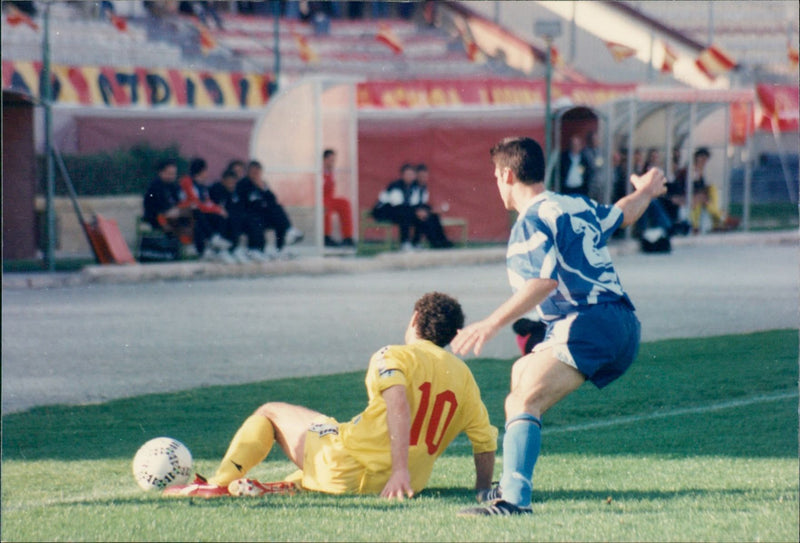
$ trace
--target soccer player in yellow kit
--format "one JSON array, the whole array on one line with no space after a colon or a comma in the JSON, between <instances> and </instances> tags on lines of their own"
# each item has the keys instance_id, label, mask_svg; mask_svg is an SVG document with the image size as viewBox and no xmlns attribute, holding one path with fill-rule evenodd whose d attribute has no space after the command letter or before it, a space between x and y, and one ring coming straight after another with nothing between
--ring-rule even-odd
<instances>
[{"instance_id":1,"label":"soccer player in yellow kit","mask_svg":"<svg viewBox=\"0 0 800 543\"><path fill-rule=\"evenodd\" d=\"M168 487L165 495L211 497L230 495L257 495L268 492L269 486L244 477L248 471L264 460L276 441L300 470L288 479L305 489L335 494L348 493L379 494L384 497L403 499L421 491L427 483L435 461L459 433L465 432L472 445L476 472L476 490L480 492L491 487L498 431L490 423L479 389L469 368L459 359L444 349L464 324L464 315L458 302L449 296L434 292L425 295L417 301L405 335L405 345L385 346L371 357L365 381L369 400L366 409L345 424L308 408L282 403L266 403L244 422L235 435L215 475L207 480L199 476L192 484Z\"/></svg>"}]
</instances>

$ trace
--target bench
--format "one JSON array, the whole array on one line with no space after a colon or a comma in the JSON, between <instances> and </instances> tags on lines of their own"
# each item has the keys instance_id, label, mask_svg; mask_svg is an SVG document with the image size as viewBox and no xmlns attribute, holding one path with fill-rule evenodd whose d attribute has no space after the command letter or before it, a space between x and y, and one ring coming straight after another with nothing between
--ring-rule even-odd
<instances>
[{"instance_id":1,"label":"bench","mask_svg":"<svg viewBox=\"0 0 800 543\"><path fill-rule=\"evenodd\" d=\"M367 230L381 230L382 240L381 246L386 250L392 250L395 246L395 240L399 240L399 234L394 234L398 229L397 225L391 222L377 221L372 217L370 208L361 211L359 226L359 240L363 243L366 239L365 234ZM440 221L443 228L454 227L460 229L460 245L465 246L468 240L468 222L466 218L458 217L448 217L440 216Z\"/></svg>"}]
</instances>

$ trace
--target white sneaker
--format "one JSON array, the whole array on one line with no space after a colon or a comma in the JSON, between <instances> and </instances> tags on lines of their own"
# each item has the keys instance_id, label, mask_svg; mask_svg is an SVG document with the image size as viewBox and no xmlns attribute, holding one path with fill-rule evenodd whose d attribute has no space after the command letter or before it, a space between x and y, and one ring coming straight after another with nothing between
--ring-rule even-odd
<instances>
[{"instance_id":1,"label":"white sneaker","mask_svg":"<svg viewBox=\"0 0 800 543\"><path fill-rule=\"evenodd\" d=\"M201 259L204 261L215 261L217 258L217 252L211 247L206 247L203 252Z\"/></svg>"},{"instance_id":2,"label":"white sneaker","mask_svg":"<svg viewBox=\"0 0 800 543\"><path fill-rule=\"evenodd\" d=\"M247 256L251 261L258 262L266 262L270 261L270 257L264 252L256 249L251 249L247 251Z\"/></svg>"},{"instance_id":3,"label":"white sneaker","mask_svg":"<svg viewBox=\"0 0 800 543\"><path fill-rule=\"evenodd\" d=\"M282 261L287 261L296 258L297 255L287 247L285 247L275 253L273 257L274 259Z\"/></svg>"},{"instance_id":4,"label":"white sneaker","mask_svg":"<svg viewBox=\"0 0 800 543\"><path fill-rule=\"evenodd\" d=\"M226 250L218 250L217 253L217 259L221 262L225 264L235 264L239 261L228 251Z\"/></svg>"},{"instance_id":5,"label":"white sneaker","mask_svg":"<svg viewBox=\"0 0 800 543\"><path fill-rule=\"evenodd\" d=\"M287 245L292 245L298 243L304 239L304 233L298 229L292 226L286 231L285 241Z\"/></svg>"},{"instance_id":6,"label":"white sneaker","mask_svg":"<svg viewBox=\"0 0 800 543\"><path fill-rule=\"evenodd\" d=\"M238 263L245 264L252 260L248 257L248 252L245 248L240 246L233 250L232 255L233 257Z\"/></svg>"},{"instance_id":7,"label":"white sneaker","mask_svg":"<svg viewBox=\"0 0 800 543\"><path fill-rule=\"evenodd\" d=\"M413 244L409 242L404 242L401 246L401 251L404 252L413 252L416 250Z\"/></svg>"},{"instance_id":8,"label":"white sneaker","mask_svg":"<svg viewBox=\"0 0 800 543\"><path fill-rule=\"evenodd\" d=\"M182 245L182 253L185 258L195 258L199 256L196 247L192 244L187 245Z\"/></svg>"},{"instance_id":9,"label":"white sneaker","mask_svg":"<svg viewBox=\"0 0 800 543\"><path fill-rule=\"evenodd\" d=\"M209 241L209 245L215 249L222 251L226 251L230 249L232 245L230 241L227 240L218 234L214 234Z\"/></svg>"}]
</instances>

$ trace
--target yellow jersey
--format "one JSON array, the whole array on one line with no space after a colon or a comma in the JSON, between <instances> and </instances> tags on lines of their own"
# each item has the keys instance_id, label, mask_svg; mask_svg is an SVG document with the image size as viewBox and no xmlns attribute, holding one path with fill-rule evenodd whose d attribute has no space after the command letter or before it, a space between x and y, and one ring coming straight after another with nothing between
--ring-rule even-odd
<instances>
[{"instance_id":1,"label":"yellow jersey","mask_svg":"<svg viewBox=\"0 0 800 543\"><path fill-rule=\"evenodd\" d=\"M409 461L412 490L419 492L425 487L432 471L434 462L460 432L465 432L475 453L496 451L498 430L490 424L488 413L480 397L480 391L471 372L465 363L442 348L427 340L420 340L409 345L387 346L375 353L371 358L365 381L369 399L368 408L348 422L339 424L339 434L345 447L362 466L375 482L387 480L391 471L391 446L386 417L386 405L381 392L395 385L404 385L411 415Z\"/></svg>"}]
</instances>

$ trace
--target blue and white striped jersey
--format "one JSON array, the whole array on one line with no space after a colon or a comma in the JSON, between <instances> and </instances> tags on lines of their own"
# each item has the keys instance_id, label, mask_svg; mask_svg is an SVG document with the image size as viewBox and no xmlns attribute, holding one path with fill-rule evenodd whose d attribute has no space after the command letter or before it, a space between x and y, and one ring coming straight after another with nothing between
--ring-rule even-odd
<instances>
[{"instance_id":1,"label":"blue and white striped jersey","mask_svg":"<svg viewBox=\"0 0 800 543\"><path fill-rule=\"evenodd\" d=\"M601 205L587 198L562 195L547 190L534 199L529 206L518 218L511 231L507 254L507 270L512 290L516 292L529 279L546 278L557 280L558 286L537 308L542 320L550 321L593 304L624 300L630 304L611 261L606 242L623 221L622 209L614 206Z\"/></svg>"}]
</instances>

